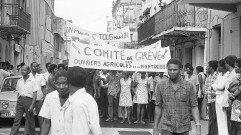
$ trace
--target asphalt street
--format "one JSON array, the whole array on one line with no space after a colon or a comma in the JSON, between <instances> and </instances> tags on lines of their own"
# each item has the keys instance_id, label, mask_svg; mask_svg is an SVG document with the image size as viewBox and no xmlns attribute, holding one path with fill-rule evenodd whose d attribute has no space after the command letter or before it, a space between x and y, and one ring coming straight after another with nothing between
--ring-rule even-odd
<instances>
[{"instance_id":1,"label":"asphalt street","mask_svg":"<svg viewBox=\"0 0 241 135\"><path fill-rule=\"evenodd\" d=\"M103 135L151 135L152 133L152 131L153 123L139 124L130 124L126 123L122 124L119 122L122 120L119 120L111 122L105 122L104 119L101 119L100 123L102 128ZM13 119L1 119L0 124L0 135L8 135L10 132L11 126L13 122ZM208 127L208 123L209 122L201 120L202 127L202 131L203 135L206 135L207 133ZM19 135L24 135L24 121L22 121L22 125L21 126ZM190 133L190 135L194 135L195 127L194 122L192 122L192 130ZM36 129L37 133L36 135L40 135L38 126Z\"/></svg>"}]
</instances>

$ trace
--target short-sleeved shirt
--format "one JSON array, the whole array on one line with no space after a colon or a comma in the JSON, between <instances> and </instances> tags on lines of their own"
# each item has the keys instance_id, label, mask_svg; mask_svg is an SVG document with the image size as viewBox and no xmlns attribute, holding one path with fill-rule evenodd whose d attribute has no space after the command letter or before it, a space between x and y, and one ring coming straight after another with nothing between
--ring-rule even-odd
<instances>
[{"instance_id":1,"label":"short-sleeved shirt","mask_svg":"<svg viewBox=\"0 0 241 135\"><path fill-rule=\"evenodd\" d=\"M49 93L55 90L56 90L54 83L54 76L51 74L50 74L48 79L47 86L47 93Z\"/></svg>"},{"instance_id":2,"label":"short-sleeved shirt","mask_svg":"<svg viewBox=\"0 0 241 135\"><path fill-rule=\"evenodd\" d=\"M207 79L206 78L205 87L205 91L207 94L208 99L208 103L212 103L216 101L216 97L215 94L216 96L216 91L210 87L212 86L210 85L214 84L214 83L219 75L219 73L218 72L214 72L213 75L209 75Z\"/></svg>"},{"instance_id":3,"label":"short-sleeved shirt","mask_svg":"<svg viewBox=\"0 0 241 135\"><path fill-rule=\"evenodd\" d=\"M121 76L116 75L118 74L113 75L115 74L111 74L107 77L108 83L108 90L107 95L109 95L113 96L117 95L120 90L120 80Z\"/></svg>"},{"instance_id":4,"label":"short-sleeved shirt","mask_svg":"<svg viewBox=\"0 0 241 135\"><path fill-rule=\"evenodd\" d=\"M6 77L10 76L10 73L2 69L0 69L0 87L2 85L3 81Z\"/></svg>"},{"instance_id":5,"label":"short-sleeved shirt","mask_svg":"<svg viewBox=\"0 0 241 135\"><path fill-rule=\"evenodd\" d=\"M47 70L47 72L43 74L45 81L48 82L48 79L50 74Z\"/></svg>"},{"instance_id":6,"label":"short-sleeved shirt","mask_svg":"<svg viewBox=\"0 0 241 135\"><path fill-rule=\"evenodd\" d=\"M44 101L43 105L39 114L39 116L44 117L42 118L50 119L51 121L51 135L65 135L65 130L64 123L63 112L61 111L61 107L60 103L59 94L57 91L52 91L54 92L49 93L46 97Z\"/></svg>"},{"instance_id":7,"label":"short-sleeved shirt","mask_svg":"<svg viewBox=\"0 0 241 135\"><path fill-rule=\"evenodd\" d=\"M32 73L30 73L30 77L31 76L35 79L36 83L36 84L39 88L39 91L37 91L37 99L35 100L41 100L43 97L42 86L46 86L46 83L43 75L41 74L36 73L36 74L34 77Z\"/></svg>"},{"instance_id":8,"label":"short-sleeved shirt","mask_svg":"<svg viewBox=\"0 0 241 135\"><path fill-rule=\"evenodd\" d=\"M195 92L196 90L196 85L198 84L197 80L198 82L197 78L199 77L195 74L192 74L190 78L189 77L188 73L185 77L185 80L191 82L193 84Z\"/></svg>"},{"instance_id":9,"label":"short-sleeved shirt","mask_svg":"<svg viewBox=\"0 0 241 135\"><path fill-rule=\"evenodd\" d=\"M164 130L165 130L176 133L181 133L186 132L191 130L190 115L190 109L194 107L198 106L197 97L196 99L195 91L192 84L189 82L179 77L177 90L173 89L171 80L165 80L160 82L157 87L156 94L156 105L161 107L163 111L162 112L162 116L161 121L158 127L159 129Z\"/></svg>"},{"instance_id":10,"label":"short-sleeved shirt","mask_svg":"<svg viewBox=\"0 0 241 135\"><path fill-rule=\"evenodd\" d=\"M33 92L35 92L39 91L39 87L38 87L34 78L30 76L29 77L24 83L24 81L23 77L19 79L16 86L16 90L18 91L19 95L20 96L24 96L28 97L33 98Z\"/></svg>"},{"instance_id":11,"label":"short-sleeved shirt","mask_svg":"<svg viewBox=\"0 0 241 135\"><path fill-rule=\"evenodd\" d=\"M102 135L102 132L99 123L99 117L98 108L97 104L95 100L91 95L86 92L84 88L77 90L73 95L72 94L66 102L67 103L62 106L64 117L65 131L66 135L77 135L81 134L82 135Z\"/></svg>"}]
</instances>

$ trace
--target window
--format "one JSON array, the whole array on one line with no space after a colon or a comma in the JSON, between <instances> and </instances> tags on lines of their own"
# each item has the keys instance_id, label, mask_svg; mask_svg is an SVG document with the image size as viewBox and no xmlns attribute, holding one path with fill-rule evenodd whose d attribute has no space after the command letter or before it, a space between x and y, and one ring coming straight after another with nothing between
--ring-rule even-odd
<instances>
[{"instance_id":1,"label":"window","mask_svg":"<svg viewBox=\"0 0 241 135\"><path fill-rule=\"evenodd\" d=\"M16 90L16 86L19 79L20 78L8 78L10 79L6 79L3 84L1 92L2 90L2 92L11 91L15 91Z\"/></svg>"}]
</instances>

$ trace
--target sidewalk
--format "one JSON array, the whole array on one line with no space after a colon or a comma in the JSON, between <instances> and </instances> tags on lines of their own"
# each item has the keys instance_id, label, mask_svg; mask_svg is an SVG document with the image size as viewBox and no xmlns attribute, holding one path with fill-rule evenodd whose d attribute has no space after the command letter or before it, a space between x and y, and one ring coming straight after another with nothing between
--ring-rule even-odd
<instances>
[{"instance_id":1,"label":"sidewalk","mask_svg":"<svg viewBox=\"0 0 241 135\"><path fill-rule=\"evenodd\" d=\"M153 123L152 124L144 125L136 125L134 124L130 126L129 125L130 128L129 129L126 125L125 128L119 128L115 126L116 127L102 127L102 131L103 135L152 135L152 131ZM205 135L207 134L208 130L208 121L203 121L203 120L201 121L202 127L202 134ZM10 128L0 128L0 135L6 135L10 133ZM192 123L192 130L189 135L195 135L195 126L193 121ZM19 135L24 135L23 133L24 129L22 128L20 128L20 132ZM39 130L39 128L36 128L36 131L40 131ZM41 135L39 134L41 133L37 132L36 135Z\"/></svg>"},{"instance_id":2,"label":"sidewalk","mask_svg":"<svg viewBox=\"0 0 241 135\"><path fill-rule=\"evenodd\" d=\"M103 127L105 128L102 128L103 135L152 135L152 128L144 129L146 128L109 128ZM205 135L207 134L208 130L208 121L205 121L201 120L202 128L202 134ZM192 123L192 130L189 135L195 135L195 125L193 121Z\"/></svg>"}]
</instances>

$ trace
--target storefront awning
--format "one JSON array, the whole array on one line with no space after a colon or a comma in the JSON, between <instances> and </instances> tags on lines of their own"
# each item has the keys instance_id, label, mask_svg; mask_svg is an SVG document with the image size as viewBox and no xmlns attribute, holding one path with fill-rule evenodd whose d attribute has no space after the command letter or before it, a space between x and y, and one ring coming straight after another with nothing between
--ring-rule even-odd
<instances>
[{"instance_id":1,"label":"storefront awning","mask_svg":"<svg viewBox=\"0 0 241 135\"><path fill-rule=\"evenodd\" d=\"M180 4L189 4L194 6L198 6L200 7L213 9L218 10L233 12L236 12L237 10L236 6L241 3L241 0L181 0L177 3Z\"/></svg>"},{"instance_id":2,"label":"storefront awning","mask_svg":"<svg viewBox=\"0 0 241 135\"><path fill-rule=\"evenodd\" d=\"M186 37L194 35L201 33L205 33L207 30L206 28L202 28L188 27L173 27L173 28L166 31L164 31L152 37L152 39L165 39L166 36L168 38L173 37Z\"/></svg>"}]
</instances>

